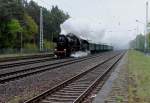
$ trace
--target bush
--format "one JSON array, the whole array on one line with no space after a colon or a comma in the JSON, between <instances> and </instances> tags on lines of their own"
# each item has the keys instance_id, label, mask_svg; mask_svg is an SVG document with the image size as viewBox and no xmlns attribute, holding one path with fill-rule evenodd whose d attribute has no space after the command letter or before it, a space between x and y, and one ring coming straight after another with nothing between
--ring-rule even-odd
<instances>
[{"instance_id":1,"label":"bush","mask_svg":"<svg viewBox=\"0 0 150 103\"><path fill-rule=\"evenodd\" d=\"M25 44L23 51L25 53L40 52L39 51L39 50L37 46L37 45L30 43L26 43L28 44Z\"/></svg>"},{"instance_id":2,"label":"bush","mask_svg":"<svg viewBox=\"0 0 150 103\"><path fill-rule=\"evenodd\" d=\"M44 40L44 49L46 49L51 50L55 48L55 43L54 43L50 41Z\"/></svg>"}]
</instances>

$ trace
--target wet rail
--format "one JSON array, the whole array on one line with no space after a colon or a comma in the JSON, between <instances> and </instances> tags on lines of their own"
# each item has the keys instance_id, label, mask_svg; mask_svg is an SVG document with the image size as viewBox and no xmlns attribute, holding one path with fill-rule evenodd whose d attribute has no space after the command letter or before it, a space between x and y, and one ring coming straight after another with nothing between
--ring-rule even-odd
<instances>
[{"instance_id":1,"label":"wet rail","mask_svg":"<svg viewBox=\"0 0 150 103\"><path fill-rule=\"evenodd\" d=\"M105 76L114 66L120 60L124 54L125 53L119 53L119 54L111 56L110 58L107 58L98 64L91 68L69 79L54 87L35 97L23 103L78 103L82 101L92 90L94 88L98 85L99 81L101 81Z\"/></svg>"},{"instance_id":2,"label":"wet rail","mask_svg":"<svg viewBox=\"0 0 150 103\"><path fill-rule=\"evenodd\" d=\"M37 58L46 57L53 56L53 54L51 53L39 53L41 54L37 54L31 55L33 54L29 55L16 56L12 57L1 57L0 59L0 63L6 62L10 62L22 60L29 59Z\"/></svg>"},{"instance_id":3,"label":"wet rail","mask_svg":"<svg viewBox=\"0 0 150 103\"><path fill-rule=\"evenodd\" d=\"M0 73L0 83L4 83L15 80L16 79L22 78L28 76L38 73L44 72L50 70L55 69L59 67L69 65L75 63L84 61L90 59L100 56L103 56L101 55L91 55L91 56L79 58L77 59L72 59L74 58L64 60L64 61L53 63L51 63L35 67L27 68L19 70L16 70L9 72L9 69L8 72L2 73Z\"/></svg>"},{"instance_id":4,"label":"wet rail","mask_svg":"<svg viewBox=\"0 0 150 103\"><path fill-rule=\"evenodd\" d=\"M52 60L55 58L51 56L52 57L40 57L26 60L15 61L11 62L4 63L0 63L0 70L5 69L6 68L7 70L7 68L19 66L31 64L43 62Z\"/></svg>"}]
</instances>

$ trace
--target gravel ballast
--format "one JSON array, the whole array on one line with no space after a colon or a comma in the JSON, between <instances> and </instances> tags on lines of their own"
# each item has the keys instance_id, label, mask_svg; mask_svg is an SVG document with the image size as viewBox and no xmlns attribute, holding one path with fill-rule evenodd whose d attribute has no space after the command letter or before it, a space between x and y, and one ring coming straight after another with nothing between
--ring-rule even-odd
<instances>
[{"instance_id":1,"label":"gravel ballast","mask_svg":"<svg viewBox=\"0 0 150 103\"><path fill-rule=\"evenodd\" d=\"M94 100L93 99L92 103L128 103L128 67L127 62L128 64L127 52L126 54L121 61L115 70L111 75L102 88L96 96Z\"/></svg>"},{"instance_id":2,"label":"gravel ballast","mask_svg":"<svg viewBox=\"0 0 150 103\"><path fill-rule=\"evenodd\" d=\"M73 76L74 76L85 70L89 69L90 67L99 63L103 60L104 60L105 57L109 57L109 54L102 57L99 57L92 59L84 61L69 65L65 66L55 69L45 72L26 77L13 81L4 84L0 84L0 102L5 103L14 103L23 102L23 101L32 97L39 94L40 93L60 83L61 82L66 80Z\"/></svg>"}]
</instances>

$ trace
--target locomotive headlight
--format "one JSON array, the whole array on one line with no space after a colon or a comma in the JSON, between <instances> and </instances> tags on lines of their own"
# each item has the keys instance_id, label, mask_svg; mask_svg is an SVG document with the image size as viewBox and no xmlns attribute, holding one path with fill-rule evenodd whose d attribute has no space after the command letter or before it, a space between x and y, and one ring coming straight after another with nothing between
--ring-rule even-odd
<instances>
[{"instance_id":1,"label":"locomotive headlight","mask_svg":"<svg viewBox=\"0 0 150 103\"><path fill-rule=\"evenodd\" d=\"M63 50L66 51L66 49Z\"/></svg>"},{"instance_id":2,"label":"locomotive headlight","mask_svg":"<svg viewBox=\"0 0 150 103\"><path fill-rule=\"evenodd\" d=\"M53 49L56 51L57 51L57 49Z\"/></svg>"}]
</instances>

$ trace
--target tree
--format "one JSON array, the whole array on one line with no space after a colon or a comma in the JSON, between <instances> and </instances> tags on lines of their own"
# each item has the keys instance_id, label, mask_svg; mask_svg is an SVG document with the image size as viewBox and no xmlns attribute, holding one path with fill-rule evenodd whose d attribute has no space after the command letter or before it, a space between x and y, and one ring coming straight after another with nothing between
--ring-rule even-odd
<instances>
[{"instance_id":1,"label":"tree","mask_svg":"<svg viewBox=\"0 0 150 103\"><path fill-rule=\"evenodd\" d=\"M9 48L9 47L13 48L14 47L16 42L17 42L17 38L16 40L17 36L17 34L18 34L23 31L23 30L18 20L14 19L13 19L9 21L5 24L2 24L4 25L0 27L3 27L4 31L2 30L0 34L0 48ZM5 32L5 34L2 34L2 32Z\"/></svg>"},{"instance_id":2,"label":"tree","mask_svg":"<svg viewBox=\"0 0 150 103\"><path fill-rule=\"evenodd\" d=\"M43 19L44 20L43 22L44 34L44 38L45 38L50 41L52 40L52 33L55 37L56 36L60 33L60 24L61 24L70 17L68 16L70 15L66 14L56 6L53 6L51 11L50 11L45 8L43 8ZM42 7L39 6L38 4L31 0L26 8L26 9L28 13L35 21L38 26L40 25L40 20L39 22L40 18L39 18L40 16L40 7L41 9Z\"/></svg>"},{"instance_id":3,"label":"tree","mask_svg":"<svg viewBox=\"0 0 150 103\"><path fill-rule=\"evenodd\" d=\"M18 34L19 31L20 33L21 27L20 23L19 19L20 21L22 16L23 17L24 10L23 7L22 8L20 1L22 0L1 0L0 3L0 14L3 14L1 15L0 16L0 48L11 48L15 47L16 43L16 40L15 40Z\"/></svg>"},{"instance_id":4,"label":"tree","mask_svg":"<svg viewBox=\"0 0 150 103\"><path fill-rule=\"evenodd\" d=\"M0 14L3 14L1 15L0 16L0 49L7 48L20 48L21 36L22 34L23 39L23 43L24 45L29 44L27 45L33 44L37 46L39 43L38 44L39 38L39 32L40 14L40 8L43 8L44 32L44 41L45 39L48 45L52 39L52 33L53 35L53 36L57 36L60 32L60 24L64 22L65 20L69 18L69 15L65 13L56 6L53 6L51 11L38 5L38 4L31 0L29 3L25 0L0 0ZM30 47L32 46L28 46L26 47Z\"/></svg>"},{"instance_id":5,"label":"tree","mask_svg":"<svg viewBox=\"0 0 150 103\"><path fill-rule=\"evenodd\" d=\"M40 8L44 9L43 10L43 22L44 36L44 40L52 41L52 37L55 36L59 35L60 31L61 31L60 28L60 24L61 24L70 17L69 16L69 15L65 13L56 6L53 6L51 11L50 11L45 8L40 7L38 4L31 0L26 8L26 9L28 13L35 21L39 28L40 24ZM36 36L36 39L38 45L39 37L40 36Z\"/></svg>"},{"instance_id":6,"label":"tree","mask_svg":"<svg viewBox=\"0 0 150 103\"><path fill-rule=\"evenodd\" d=\"M39 16L40 18L40 6L38 4L31 0L27 5L25 8L27 13L28 13L28 15L32 17L38 26L39 26L40 22L39 20L40 20Z\"/></svg>"},{"instance_id":7,"label":"tree","mask_svg":"<svg viewBox=\"0 0 150 103\"><path fill-rule=\"evenodd\" d=\"M130 42L130 43L131 48L138 49L136 50L144 51L145 48L144 47L145 38L144 35L140 34L138 35L137 35L135 39Z\"/></svg>"},{"instance_id":8,"label":"tree","mask_svg":"<svg viewBox=\"0 0 150 103\"><path fill-rule=\"evenodd\" d=\"M63 14L65 13L61 10L57 8L59 7L55 6L56 7L53 6L51 11L52 21L53 21L52 24L53 25L52 28L53 32L52 33L57 36L61 31L60 27L60 23L61 24L70 17L69 16L68 14Z\"/></svg>"},{"instance_id":9,"label":"tree","mask_svg":"<svg viewBox=\"0 0 150 103\"><path fill-rule=\"evenodd\" d=\"M9 21L7 25L9 33L14 34L19 33L17 32L22 32L23 30L23 29L20 24L18 20L14 19L13 18L10 22Z\"/></svg>"},{"instance_id":10,"label":"tree","mask_svg":"<svg viewBox=\"0 0 150 103\"><path fill-rule=\"evenodd\" d=\"M144 51L144 41L145 39L143 35L141 33L139 36L138 34L136 38L137 40L137 49L141 50L139 51Z\"/></svg>"},{"instance_id":11,"label":"tree","mask_svg":"<svg viewBox=\"0 0 150 103\"><path fill-rule=\"evenodd\" d=\"M30 42L35 38L33 37L37 34L38 30L38 27L34 20L29 16L26 14L25 13L24 20L25 24L24 29L24 38L26 42Z\"/></svg>"}]
</instances>

